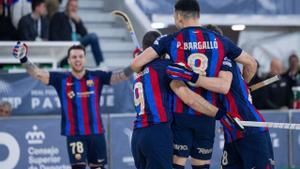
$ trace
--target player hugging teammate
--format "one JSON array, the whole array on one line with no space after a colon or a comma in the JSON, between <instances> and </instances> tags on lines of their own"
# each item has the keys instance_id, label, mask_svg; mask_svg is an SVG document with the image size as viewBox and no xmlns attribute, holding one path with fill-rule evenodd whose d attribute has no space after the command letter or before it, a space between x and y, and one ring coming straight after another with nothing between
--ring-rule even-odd
<instances>
[{"instance_id":1,"label":"player hugging teammate","mask_svg":"<svg viewBox=\"0 0 300 169\"><path fill-rule=\"evenodd\" d=\"M157 58L162 55L169 54L172 64L167 67L166 72L172 80L170 86L175 93L172 98L160 95L160 98L166 99L160 102L168 101L172 107L171 112L174 117L172 128L174 137L173 142L174 146L173 169L183 169L187 158L192 156L192 169L204 169L209 168L214 138L215 124L214 118L220 120L224 129L224 134L226 141L221 164L223 168L230 168L246 169L257 168L262 169L269 168L273 168L273 152L271 143L269 133L267 128L250 128L241 126L233 119L238 118L242 120L260 121L264 121L263 117L253 106L249 97L249 92L247 84L251 79L256 71L256 63L254 59L234 44L227 38L215 32L200 26L199 20L200 10L197 0L178 0L175 6L174 18L176 25L180 30L176 33L159 37L152 46L146 49L133 60L131 67L137 72L144 70L150 64L154 62L159 62ZM152 96L146 94L138 103L149 102L149 107L145 104L137 108L138 112L141 116L148 117L147 108L151 111L151 106L161 106L159 99L153 94L158 94L153 89L163 87L162 81L156 81L148 78L148 82L153 88L146 88L142 85L137 85L142 91L152 93ZM190 94L186 99L184 95L180 96L177 92L183 90ZM243 64L243 73L241 73L236 62ZM147 166L136 168L158 168L145 165ZM189 84L187 91L184 81ZM161 111L153 111L160 115ZM166 106L161 108L166 110Z\"/></svg>"}]
</instances>

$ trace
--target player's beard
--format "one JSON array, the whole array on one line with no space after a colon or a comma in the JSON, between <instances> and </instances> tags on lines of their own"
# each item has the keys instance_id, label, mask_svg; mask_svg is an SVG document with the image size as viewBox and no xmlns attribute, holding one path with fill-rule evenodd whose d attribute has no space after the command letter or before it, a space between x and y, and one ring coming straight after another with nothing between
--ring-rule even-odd
<instances>
[{"instance_id":1,"label":"player's beard","mask_svg":"<svg viewBox=\"0 0 300 169\"><path fill-rule=\"evenodd\" d=\"M72 67L72 71L77 74L78 74L82 73L85 69L84 70L84 66L80 66L78 69L75 65L73 66Z\"/></svg>"}]
</instances>

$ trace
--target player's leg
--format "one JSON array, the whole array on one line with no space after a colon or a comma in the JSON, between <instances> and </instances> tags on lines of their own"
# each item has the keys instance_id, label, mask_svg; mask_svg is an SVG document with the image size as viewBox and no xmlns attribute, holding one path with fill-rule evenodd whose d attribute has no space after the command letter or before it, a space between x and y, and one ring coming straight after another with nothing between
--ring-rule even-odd
<instances>
[{"instance_id":1,"label":"player's leg","mask_svg":"<svg viewBox=\"0 0 300 169\"><path fill-rule=\"evenodd\" d=\"M241 156L243 163L244 168L252 168L269 169L274 168L274 159L272 146L269 134L266 130L266 132L262 132L253 134L245 137L241 140L239 140L237 145L239 153Z\"/></svg>"},{"instance_id":2,"label":"player's leg","mask_svg":"<svg viewBox=\"0 0 300 169\"><path fill-rule=\"evenodd\" d=\"M146 165L145 169L172 169L173 144L173 140L172 131L169 123L163 123L161 124L156 124L149 127L147 127L146 132L147 137L144 137L142 151L144 154L146 158Z\"/></svg>"},{"instance_id":3,"label":"player's leg","mask_svg":"<svg viewBox=\"0 0 300 169\"><path fill-rule=\"evenodd\" d=\"M88 146L87 153L88 163L91 169L105 169L105 165L107 164L107 158L106 143L104 134L95 134L87 136L87 148Z\"/></svg>"},{"instance_id":4,"label":"player's leg","mask_svg":"<svg viewBox=\"0 0 300 169\"><path fill-rule=\"evenodd\" d=\"M243 168L242 159L241 159L239 154L236 149L235 143L225 143L223 151L223 154L221 159L221 163L222 169L241 169Z\"/></svg>"},{"instance_id":5,"label":"player's leg","mask_svg":"<svg viewBox=\"0 0 300 169\"><path fill-rule=\"evenodd\" d=\"M176 114L174 117L174 121L172 126L173 136L174 136L173 141L173 148L174 152L173 159L173 168L176 169L184 169L185 164L190 154L190 150L192 146L193 140L193 134L190 128L189 129L190 119L194 117L192 116L191 116L183 114Z\"/></svg>"},{"instance_id":6,"label":"player's leg","mask_svg":"<svg viewBox=\"0 0 300 169\"><path fill-rule=\"evenodd\" d=\"M146 165L146 160L144 155L142 151L141 150L141 146L143 146L143 142L142 141L145 136L144 129L142 128L138 129L134 129L132 136L131 143L131 150L134 160L135 165L137 169L145 169Z\"/></svg>"},{"instance_id":7,"label":"player's leg","mask_svg":"<svg viewBox=\"0 0 300 169\"><path fill-rule=\"evenodd\" d=\"M87 149L86 145L86 141L84 137L85 136L67 136L66 141L67 139L67 147L70 163L72 167L72 169L85 169L86 165L87 155L86 149Z\"/></svg>"},{"instance_id":8,"label":"player's leg","mask_svg":"<svg viewBox=\"0 0 300 169\"><path fill-rule=\"evenodd\" d=\"M193 123L196 124L192 127L194 128L193 133L193 145L191 150L192 164L192 168L195 169L209 169L210 165L210 161L212 156L214 140L215 132L215 120L212 118L206 116L203 116L199 117L195 117Z\"/></svg>"}]
</instances>

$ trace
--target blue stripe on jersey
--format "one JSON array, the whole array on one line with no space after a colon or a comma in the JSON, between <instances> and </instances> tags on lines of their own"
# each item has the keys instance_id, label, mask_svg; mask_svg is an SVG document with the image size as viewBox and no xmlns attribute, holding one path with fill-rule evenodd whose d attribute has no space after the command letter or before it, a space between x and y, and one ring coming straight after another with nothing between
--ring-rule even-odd
<instances>
[{"instance_id":1,"label":"blue stripe on jersey","mask_svg":"<svg viewBox=\"0 0 300 169\"><path fill-rule=\"evenodd\" d=\"M61 82L61 87L62 87L61 91L61 95L62 99L61 98L62 103L63 111L65 117L66 123L65 121L66 126L65 130L65 134L68 135L70 134L70 124L68 116L68 106L67 99L66 84L66 79L64 78Z\"/></svg>"},{"instance_id":2,"label":"blue stripe on jersey","mask_svg":"<svg viewBox=\"0 0 300 169\"><path fill-rule=\"evenodd\" d=\"M157 108L154 98L154 93L152 88L151 81L150 73L149 73L144 76L145 84L145 88L144 86L146 93L145 93L147 100L150 111L153 113L153 122L160 122L159 116L158 112L156 108Z\"/></svg>"},{"instance_id":3,"label":"blue stripe on jersey","mask_svg":"<svg viewBox=\"0 0 300 169\"><path fill-rule=\"evenodd\" d=\"M78 111L77 113L78 123L80 135L84 135L85 133L84 126L84 122L82 107L81 99L77 96L80 91L81 93L80 85L80 81L76 80L75 79L74 83L76 95L75 98L76 102L76 106L78 106L77 111Z\"/></svg>"},{"instance_id":4,"label":"blue stripe on jersey","mask_svg":"<svg viewBox=\"0 0 300 169\"><path fill-rule=\"evenodd\" d=\"M246 87L243 79L238 66L236 66L237 75L239 81L239 85L241 88L243 96L246 101L248 109L249 107L252 114L253 114L257 121L262 121L260 117L256 112L253 105L252 105L248 99L248 96ZM263 131L264 131L264 128L261 127L260 130Z\"/></svg>"},{"instance_id":5,"label":"blue stripe on jersey","mask_svg":"<svg viewBox=\"0 0 300 169\"><path fill-rule=\"evenodd\" d=\"M93 129L95 133L100 133L98 129L97 122L97 115L96 106L90 106L92 112L93 122L92 120ZM93 105L96 101L96 93L92 94L94 95L90 95L89 100L91 105ZM89 91L93 91L96 92L94 85L89 86L88 84L87 86ZM93 80L93 79L89 73L88 78L88 80Z\"/></svg>"},{"instance_id":6,"label":"blue stripe on jersey","mask_svg":"<svg viewBox=\"0 0 300 169\"><path fill-rule=\"evenodd\" d=\"M178 51L177 44L177 40L176 39L171 42L171 46L170 50L171 56L170 56L172 61L175 62L176 62L177 58L177 53L178 53L177 49Z\"/></svg>"},{"instance_id":7,"label":"blue stripe on jersey","mask_svg":"<svg viewBox=\"0 0 300 169\"><path fill-rule=\"evenodd\" d=\"M192 32L195 32L195 29L189 29L188 31L189 37L188 35L190 42L197 42L197 38L195 33ZM194 115L196 113L194 109L190 108L188 110L188 114L190 114ZM191 49L190 52L191 50L191 54L198 53L198 50L196 49ZM189 88L193 91L195 91L195 87L191 87ZM188 63L188 58L187 61Z\"/></svg>"},{"instance_id":8,"label":"blue stripe on jersey","mask_svg":"<svg viewBox=\"0 0 300 169\"><path fill-rule=\"evenodd\" d=\"M218 63L219 54L218 53L218 49L211 49L211 59L209 69L210 67L209 71L209 75L207 76L211 77L215 77L217 63ZM211 104L212 102L212 92L208 91L207 94L206 100L207 99ZM209 41L213 41L216 38L214 34L210 33L208 33L209 37Z\"/></svg>"},{"instance_id":9,"label":"blue stripe on jersey","mask_svg":"<svg viewBox=\"0 0 300 169\"><path fill-rule=\"evenodd\" d=\"M226 136L224 139L228 139L229 141L229 143L232 139L229 131L227 130L229 129L224 129L224 134L225 132Z\"/></svg>"}]
</instances>

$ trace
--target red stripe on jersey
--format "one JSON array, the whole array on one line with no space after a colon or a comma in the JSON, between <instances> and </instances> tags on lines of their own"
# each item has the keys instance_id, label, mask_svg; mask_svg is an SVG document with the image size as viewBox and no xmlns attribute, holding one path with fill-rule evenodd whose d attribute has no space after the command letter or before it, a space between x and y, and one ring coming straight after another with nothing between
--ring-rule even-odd
<instances>
[{"instance_id":1,"label":"red stripe on jersey","mask_svg":"<svg viewBox=\"0 0 300 169\"><path fill-rule=\"evenodd\" d=\"M226 95L226 97L229 103L229 109L231 114L235 117L237 117L241 120L243 120L239 114L238 113L238 109L232 94L230 90Z\"/></svg>"},{"instance_id":2,"label":"red stripe on jersey","mask_svg":"<svg viewBox=\"0 0 300 169\"><path fill-rule=\"evenodd\" d=\"M218 46L218 60L215 73L215 77L217 77L221 68L221 66L223 62L224 56L224 48L223 44L217 36L216 38Z\"/></svg>"},{"instance_id":3,"label":"red stripe on jersey","mask_svg":"<svg viewBox=\"0 0 300 169\"><path fill-rule=\"evenodd\" d=\"M177 60L175 61L176 63L181 62L186 63L184 55L184 41L182 32L178 34L176 38L177 42L180 42L181 44L181 46L177 48Z\"/></svg>"},{"instance_id":4,"label":"red stripe on jersey","mask_svg":"<svg viewBox=\"0 0 300 169\"><path fill-rule=\"evenodd\" d=\"M223 61L224 57L224 46L223 44L217 36L216 38L218 46L218 60L215 72L215 75L213 76L218 77ZM217 94L218 93L213 92L212 95L212 104L214 105L218 104L216 103L217 101L216 102Z\"/></svg>"},{"instance_id":5,"label":"red stripe on jersey","mask_svg":"<svg viewBox=\"0 0 300 169\"><path fill-rule=\"evenodd\" d=\"M175 63L183 62L182 63L186 64L185 58L184 55L184 41L182 32L177 35L176 40L178 42L180 42L181 46L177 48L177 61L176 59ZM175 112L178 113L182 113L183 111L183 105L184 103L178 98L180 97L175 96Z\"/></svg>"},{"instance_id":6,"label":"red stripe on jersey","mask_svg":"<svg viewBox=\"0 0 300 169\"><path fill-rule=\"evenodd\" d=\"M97 122L99 133L102 133L103 132L101 120L99 108L100 101L99 92L99 79L95 78L94 77L95 87L95 95L96 95L95 99L95 103L94 103L96 107L96 116Z\"/></svg>"},{"instance_id":7,"label":"red stripe on jersey","mask_svg":"<svg viewBox=\"0 0 300 169\"><path fill-rule=\"evenodd\" d=\"M191 80L192 78L192 77L184 74L171 71L167 70L167 73L173 75L180 77L182 77L188 80Z\"/></svg>"},{"instance_id":8,"label":"red stripe on jersey","mask_svg":"<svg viewBox=\"0 0 300 169\"><path fill-rule=\"evenodd\" d=\"M67 100L68 114L68 118L70 122L70 134L72 137L75 133L75 126L73 117L72 100L73 96L71 95L75 93L73 92L72 88L72 84L71 86L72 82L73 84L72 80L72 76L70 76L66 79L66 88ZM69 84L71 85L67 85L68 84Z\"/></svg>"},{"instance_id":9,"label":"red stripe on jersey","mask_svg":"<svg viewBox=\"0 0 300 169\"><path fill-rule=\"evenodd\" d=\"M158 76L155 70L152 70L154 69L150 67L149 69L151 77L151 84L153 92L155 102L157 110L159 114L160 121L162 122L166 122L167 120L167 118L165 110L162 99L161 92L158 80Z\"/></svg>"},{"instance_id":10,"label":"red stripe on jersey","mask_svg":"<svg viewBox=\"0 0 300 169\"><path fill-rule=\"evenodd\" d=\"M203 32L201 30L197 29L195 31L197 42L204 42L205 40L204 39ZM198 52L204 54L205 54L206 50L207 49L202 48L204 49L198 49Z\"/></svg>"},{"instance_id":11,"label":"red stripe on jersey","mask_svg":"<svg viewBox=\"0 0 300 169\"><path fill-rule=\"evenodd\" d=\"M144 112L141 116L142 120L141 123L142 127L145 127L149 125L148 122L147 118L147 114L145 112L144 110Z\"/></svg>"},{"instance_id":12,"label":"red stripe on jersey","mask_svg":"<svg viewBox=\"0 0 300 169\"><path fill-rule=\"evenodd\" d=\"M82 107L83 116L84 122L84 126L85 134L88 135L91 133L90 128L89 115L88 111L89 113L88 102L88 96L89 94L87 93L87 95L82 95L80 99L81 99ZM87 90L86 80L82 80L80 81L80 85L81 91L82 93L88 92Z\"/></svg>"}]
</instances>

